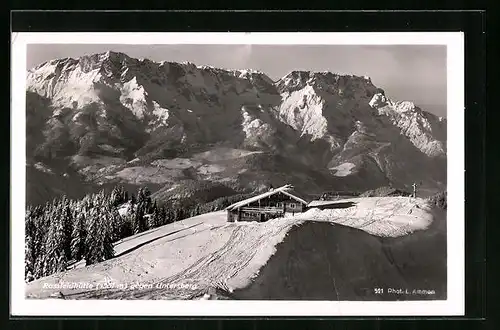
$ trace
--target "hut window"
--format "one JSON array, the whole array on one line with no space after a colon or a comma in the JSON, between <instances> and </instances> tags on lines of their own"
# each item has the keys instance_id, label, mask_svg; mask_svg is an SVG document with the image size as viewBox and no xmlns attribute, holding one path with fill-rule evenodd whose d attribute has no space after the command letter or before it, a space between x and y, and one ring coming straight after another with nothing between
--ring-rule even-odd
<instances>
[{"instance_id":1,"label":"hut window","mask_svg":"<svg viewBox=\"0 0 500 330\"><path fill-rule=\"evenodd\" d=\"M275 205L278 207L283 207L283 203L281 202L279 202Z\"/></svg>"},{"instance_id":2,"label":"hut window","mask_svg":"<svg viewBox=\"0 0 500 330\"><path fill-rule=\"evenodd\" d=\"M293 208L297 207L296 206L296 204L294 203L290 203L290 207Z\"/></svg>"}]
</instances>

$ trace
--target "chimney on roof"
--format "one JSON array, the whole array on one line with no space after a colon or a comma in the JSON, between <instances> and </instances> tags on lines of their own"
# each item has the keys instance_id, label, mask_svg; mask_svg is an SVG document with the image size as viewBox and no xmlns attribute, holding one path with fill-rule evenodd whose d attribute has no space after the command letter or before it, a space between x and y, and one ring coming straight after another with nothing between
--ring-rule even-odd
<instances>
[{"instance_id":1,"label":"chimney on roof","mask_svg":"<svg viewBox=\"0 0 500 330\"><path fill-rule=\"evenodd\" d=\"M269 188L269 191L273 191L274 189L273 185L271 184Z\"/></svg>"}]
</instances>

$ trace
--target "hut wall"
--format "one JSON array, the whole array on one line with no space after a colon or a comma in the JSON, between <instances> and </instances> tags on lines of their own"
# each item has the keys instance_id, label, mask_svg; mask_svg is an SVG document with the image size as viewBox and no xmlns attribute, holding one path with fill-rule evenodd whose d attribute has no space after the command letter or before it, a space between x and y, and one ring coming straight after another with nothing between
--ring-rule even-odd
<instances>
[{"instance_id":1,"label":"hut wall","mask_svg":"<svg viewBox=\"0 0 500 330\"><path fill-rule=\"evenodd\" d=\"M260 221L260 213L254 212L241 212L240 222L241 221Z\"/></svg>"},{"instance_id":2,"label":"hut wall","mask_svg":"<svg viewBox=\"0 0 500 330\"><path fill-rule=\"evenodd\" d=\"M303 208L304 204L301 203L294 200L293 200L286 202L286 212L289 213L296 213L303 212Z\"/></svg>"}]
</instances>

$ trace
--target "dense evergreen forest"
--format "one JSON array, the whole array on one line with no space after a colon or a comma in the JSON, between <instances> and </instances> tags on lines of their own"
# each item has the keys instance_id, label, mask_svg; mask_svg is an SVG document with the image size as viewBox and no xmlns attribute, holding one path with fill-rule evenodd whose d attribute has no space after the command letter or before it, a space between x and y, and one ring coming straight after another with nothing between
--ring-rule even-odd
<instances>
[{"instance_id":1,"label":"dense evergreen forest","mask_svg":"<svg viewBox=\"0 0 500 330\"><path fill-rule=\"evenodd\" d=\"M26 242L25 255L25 278L27 282L65 270L71 264L85 259L86 265L94 264L114 257L114 243L126 237L151 229L204 213L220 210L237 201L250 196L245 194L222 197L208 203L202 204L193 203L188 200L170 200L160 205L152 199L148 188L140 188L136 194L129 194L122 186L117 186L110 192L102 191L98 193L90 194L79 200L71 200L66 197L59 198L40 206L31 206L27 208L25 222L25 238Z\"/></svg>"}]
</instances>

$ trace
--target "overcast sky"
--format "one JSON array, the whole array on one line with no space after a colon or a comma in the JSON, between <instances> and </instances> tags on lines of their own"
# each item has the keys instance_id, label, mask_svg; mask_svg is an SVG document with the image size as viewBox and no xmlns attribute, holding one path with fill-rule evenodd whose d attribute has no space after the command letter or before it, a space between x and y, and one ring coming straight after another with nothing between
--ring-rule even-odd
<instances>
[{"instance_id":1,"label":"overcast sky","mask_svg":"<svg viewBox=\"0 0 500 330\"><path fill-rule=\"evenodd\" d=\"M231 69L241 69L250 68L262 71L275 80L294 70L329 71L339 73L370 76L374 85L384 89L388 97L397 100L405 100L412 101L423 109L441 116L446 116L446 46L404 45L390 46L312 45L110 45L100 44L96 45L82 44L38 44L28 46L27 59L27 67L31 68L50 59L69 57L77 58L83 55L104 52L110 50L125 53L132 57L149 59L155 61L189 61L199 65L208 65Z\"/></svg>"}]
</instances>

